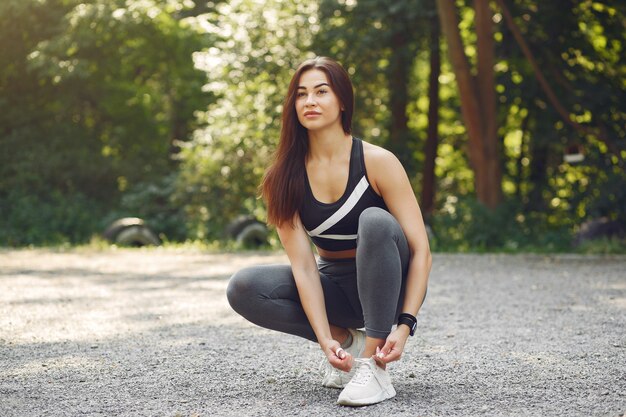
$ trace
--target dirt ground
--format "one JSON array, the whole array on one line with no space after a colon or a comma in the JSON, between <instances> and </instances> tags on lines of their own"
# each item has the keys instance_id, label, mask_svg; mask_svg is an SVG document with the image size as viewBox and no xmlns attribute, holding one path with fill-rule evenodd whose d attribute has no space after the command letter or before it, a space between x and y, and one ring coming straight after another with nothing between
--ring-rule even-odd
<instances>
[{"instance_id":1,"label":"dirt ground","mask_svg":"<svg viewBox=\"0 0 626 417\"><path fill-rule=\"evenodd\" d=\"M225 290L230 274L247 265L286 262L285 255L273 253L220 254L158 248L154 249L68 250L0 250L0 416L284 416L288 415L447 416L490 415L567 416L623 416L626 411L626 256L453 255L435 254L427 300L418 318L418 334L409 341L403 359L389 367L398 396L381 404L360 408L345 408L334 404L339 391L321 387L317 368L322 355L315 344L255 327L236 315L226 303Z\"/></svg>"}]
</instances>

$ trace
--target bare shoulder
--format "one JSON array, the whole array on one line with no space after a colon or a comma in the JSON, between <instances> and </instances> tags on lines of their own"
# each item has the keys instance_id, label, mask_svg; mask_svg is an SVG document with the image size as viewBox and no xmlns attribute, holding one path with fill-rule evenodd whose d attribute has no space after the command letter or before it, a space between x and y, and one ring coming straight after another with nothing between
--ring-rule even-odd
<instances>
[{"instance_id":1,"label":"bare shoulder","mask_svg":"<svg viewBox=\"0 0 626 417\"><path fill-rule=\"evenodd\" d=\"M391 152L380 146L363 141L363 150L366 167L369 176L371 170L387 169L391 169L399 167L401 168L401 165L397 157Z\"/></svg>"},{"instance_id":2,"label":"bare shoulder","mask_svg":"<svg viewBox=\"0 0 626 417\"><path fill-rule=\"evenodd\" d=\"M364 159L368 176L372 185L376 192L380 193L380 185L383 180L406 176L404 169L396 156L391 152L379 146L363 141L363 149Z\"/></svg>"}]
</instances>

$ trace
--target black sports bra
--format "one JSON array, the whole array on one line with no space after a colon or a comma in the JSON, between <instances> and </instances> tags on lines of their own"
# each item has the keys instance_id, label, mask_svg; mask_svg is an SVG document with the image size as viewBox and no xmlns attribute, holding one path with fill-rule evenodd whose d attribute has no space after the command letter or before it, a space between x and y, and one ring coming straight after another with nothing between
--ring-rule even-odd
<instances>
[{"instance_id":1,"label":"black sports bra","mask_svg":"<svg viewBox=\"0 0 626 417\"><path fill-rule=\"evenodd\" d=\"M389 211L383 199L374 191L369 182L365 167L362 140L353 137L349 168L349 175L347 187L340 199L333 203L324 203L315 199L305 169L305 193L303 203L299 211L300 218L307 232L315 245L324 250L335 251L352 249L356 248L356 242L359 216L368 207L378 207Z\"/></svg>"}]
</instances>

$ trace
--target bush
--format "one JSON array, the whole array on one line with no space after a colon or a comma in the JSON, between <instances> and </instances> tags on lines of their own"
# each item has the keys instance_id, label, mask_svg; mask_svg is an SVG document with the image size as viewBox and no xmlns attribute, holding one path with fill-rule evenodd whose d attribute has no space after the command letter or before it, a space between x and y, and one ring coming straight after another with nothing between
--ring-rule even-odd
<instances>
[{"instance_id":1,"label":"bush","mask_svg":"<svg viewBox=\"0 0 626 417\"><path fill-rule=\"evenodd\" d=\"M83 243L88 242L92 235L101 228L101 210L98 204L79 193L64 195L57 191L42 195L35 195L17 191L13 191L0 200L0 246L53 245L67 243Z\"/></svg>"},{"instance_id":2,"label":"bush","mask_svg":"<svg viewBox=\"0 0 626 417\"><path fill-rule=\"evenodd\" d=\"M494 210L489 209L470 197L449 197L441 210L434 214L430 223L434 233L431 244L434 251L500 251L507 252L545 250L552 251L564 251L570 249L571 235L569 224L551 224L548 215L533 213L525 214L522 206L514 201L506 201Z\"/></svg>"},{"instance_id":3,"label":"bush","mask_svg":"<svg viewBox=\"0 0 626 417\"><path fill-rule=\"evenodd\" d=\"M177 179L174 173L154 181L141 183L133 187L122 196L120 208L114 212L109 213L106 217L107 223L121 217L138 217L144 220L148 226L158 234L162 240L175 241L185 241L188 237L188 227L182 204L175 198L174 193Z\"/></svg>"},{"instance_id":4,"label":"bush","mask_svg":"<svg viewBox=\"0 0 626 417\"><path fill-rule=\"evenodd\" d=\"M602 238L586 241L581 244L576 248L576 252L587 254L626 254L626 240L613 237L612 238L606 237L602 237Z\"/></svg>"}]
</instances>

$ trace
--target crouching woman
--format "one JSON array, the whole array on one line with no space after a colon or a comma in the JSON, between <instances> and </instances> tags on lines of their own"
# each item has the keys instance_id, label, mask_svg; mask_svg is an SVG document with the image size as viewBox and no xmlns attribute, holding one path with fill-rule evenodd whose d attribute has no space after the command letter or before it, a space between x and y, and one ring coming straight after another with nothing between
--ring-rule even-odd
<instances>
[{"instance_id":1,"label":"crouching woman","mask_svg":"<svg viewBox=\"0 0 626 417\"><path fill-rule=\"evenodd\" d=\"M357 406L372 404L391 398L396 394L386 367L389 363L400 359L409 336L415 334L416 317L426 294L431 258L426 231L419 207L404 169L396 157L384 149L352 136L353 90L348 74L340 64L328 58L319 57L302 63L294 73L284 103L280 139L273 163L268 169L262 184L262 194L268 206L268 222L276 226L280 239L289 259L290 265L268 265L246 268L236 273L229 282L227 296L233 309L251 322L266 328L295 335L318 343L325 356L322 382L324 386L342 389L337 402L343 405ZM319 257L315 256L311 241Z\"/></svg>"}]
</instances>

